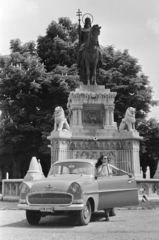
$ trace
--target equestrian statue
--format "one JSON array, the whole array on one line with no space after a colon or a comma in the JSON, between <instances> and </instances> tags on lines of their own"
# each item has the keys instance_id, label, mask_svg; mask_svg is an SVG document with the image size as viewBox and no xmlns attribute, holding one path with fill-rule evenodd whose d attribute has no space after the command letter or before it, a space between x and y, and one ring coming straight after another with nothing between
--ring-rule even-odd
<instances>
[{"instance_id":1,"label":"equestrian statue","mask_svg":"<svg viewBox=\"0 0 159 240\"><path fill-rule=\"evenodd\" d=\"M91 28L91 21L89 17L88 16L85 20L85 24L83 29L80 29L80 39L79 43L81 44L79 48L78 57L78 65L80 73L80 79L83 83L84 84L93 85L97 85L96 77L97 75L97 70L99 70L99 64L101 61L101 53L98 40L98 35L99 37L101 27L98 26L100 25L93 25Z\"/></svg>"}]
</instances>

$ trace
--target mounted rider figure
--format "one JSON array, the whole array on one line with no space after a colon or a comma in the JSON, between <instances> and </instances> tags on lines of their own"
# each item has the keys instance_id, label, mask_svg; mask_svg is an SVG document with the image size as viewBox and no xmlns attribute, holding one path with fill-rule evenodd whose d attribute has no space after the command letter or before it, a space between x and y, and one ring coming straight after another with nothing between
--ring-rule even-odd
<instances>
[{"instance_id":1,"label":"mounted rider figure","mask_svg":"<svg viewBox=\"0 0 159 240\"><path fill-rule=\"evenodd\" d=\"M82 28L80 32L81 32L80 37L79 35L80 40L79 38L79 42L81 45L79 46L78 57L78 67L80 70L80 79L85 85L86 80L85 71L85 66L83 66L82 56L83 52L83 51L85 48L88 38L91 28L91 20L88 16L85 20L84 28ZM98 40L97 42L97 46L100 52L100 48ZM101 53L100 55L100 61L101 59ZM99 64L98 67L99 69Z\"/></svg>"}]
</instances>

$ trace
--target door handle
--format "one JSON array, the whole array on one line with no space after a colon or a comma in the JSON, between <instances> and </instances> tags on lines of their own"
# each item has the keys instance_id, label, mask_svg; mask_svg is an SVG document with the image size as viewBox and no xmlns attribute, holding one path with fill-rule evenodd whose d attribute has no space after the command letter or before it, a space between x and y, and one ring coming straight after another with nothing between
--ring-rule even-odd
<instances>
[{"instance_id":1,"label":"door handle","mask_svg":"<svg viewBox=\"0 0 159 240\"><path fill-rule=\"evenodd\" d=\"M132 182L129 178L128 183L130 184Z\"/></svg>"}]
</instances>

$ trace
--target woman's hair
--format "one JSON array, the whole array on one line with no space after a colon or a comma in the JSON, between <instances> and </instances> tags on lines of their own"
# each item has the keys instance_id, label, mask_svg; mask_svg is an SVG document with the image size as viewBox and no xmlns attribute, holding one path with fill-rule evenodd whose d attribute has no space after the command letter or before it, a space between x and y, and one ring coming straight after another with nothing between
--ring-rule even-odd
<instances>
[{"instance_id":1,"label":"woman's hair","mask_svg":"<svg viewBox=\"0 0 159 240\"><path fill-rule=\"evenodd\" d=\"M104 156L102 154L98 159L98 160L95 165L96 169L97 168L101 165L102 165L102 160Z\"/></svg>"}]
</instances>

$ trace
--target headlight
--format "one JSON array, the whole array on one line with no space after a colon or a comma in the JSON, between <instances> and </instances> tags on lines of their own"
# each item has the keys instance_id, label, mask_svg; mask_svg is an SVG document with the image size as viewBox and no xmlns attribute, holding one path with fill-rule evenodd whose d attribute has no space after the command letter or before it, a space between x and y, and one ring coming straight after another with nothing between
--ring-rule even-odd
<instances>
[{"instance_id":1,"label":"headlight","mask_svg":"<svg viewBox=\"0 0 159 240\"><path fill-rule=\"evenodd\" d=\"M27 193L30 189L27 184L23 183L22 183L19 188L20 189L20 193Z\"/></svg>"},{"instance_id":2,"label":"headlight","mask_svg":"<svg viewBox=\"0 0 159 240\"><path fill-rule=\"evenodd\" d=\"M78 193L78 195L81 191L81 188L79 184L75 182L73 183L72 183L70 187L72 192L74 193Z\"/></svg>"}]
</instances>

